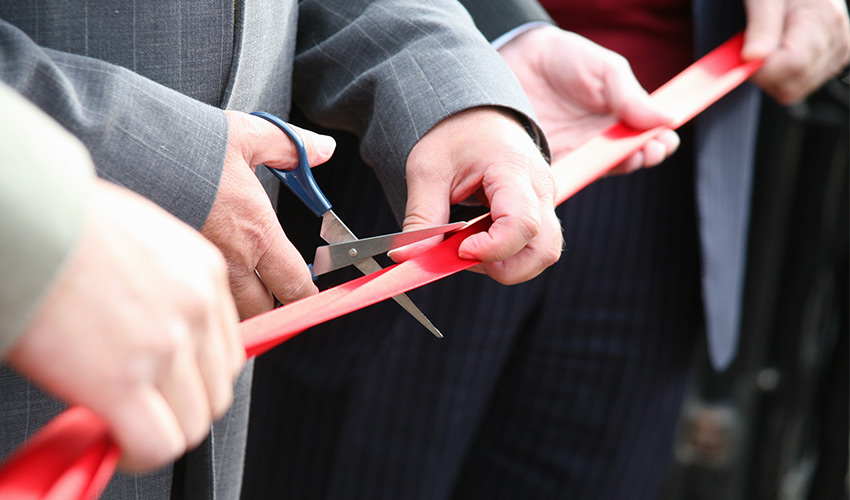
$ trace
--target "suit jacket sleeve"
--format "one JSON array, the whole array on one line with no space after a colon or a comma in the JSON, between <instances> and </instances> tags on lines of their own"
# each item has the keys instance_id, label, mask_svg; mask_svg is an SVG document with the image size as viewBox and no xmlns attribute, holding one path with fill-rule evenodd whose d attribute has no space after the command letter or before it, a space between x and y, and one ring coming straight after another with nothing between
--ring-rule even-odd
<instances>
[{"instance_id":1,"label":"suit jacket sleeve","mask_svg":"<svg viewBox=\"0 0 850 500\"><path fill-rule=\"evenodd\" d=\"M94 175L90 159L82 144L36 108L6 86L0 83L0 109L4 110L0 124L0 256L0 341L0 356L4 354L28 323L42 299L74 248L83 229L87 195L90 191Z\"/></svg>"},{"instance_id":2,"label":"suit jacket sleeve","mask_svg":"<svg viewBox=\"0 0 850 500\"><path fill-rule=\"evenodd\" d=\"M43 48L37 45L25 33L0 19L0 78L51 116L85 144L90 151L99 175L144 195L194 227L201 228L216 194L227 142L227 121L222 111L176 92L123 68L94 59Z\"/></svg>"},{"instance_id":3,"label":"suit jacket sleeve","mask_svg":"<svg viewBox=\"0 0 850 500\"><path fill-rule=\"evenodd\" d=\"M403 213L406 200L404 169L407 155L418 140L439 121L464 109L479 106L500 106L514 110L538 143L545 150L545 138L532 120L533 111L519 84L510 70L477 29L468 14L457 2L442 0L399 1L305 0L300 6L293 88L295 103L313 121L327 127L348 130L361 137L361 156L374 168L396 215Z\"/></svg>"},{"instance_id":4,"label":"suit jacket sleeve","mask_svg":"<svg viewBox=\"0 0 850 500\"><path fill-rule=\"evenodd\" d=\"M494 40L505 33L523 24L534 22L547 22L555 24L540 4L535 0L461 0L460 3L468 10L476 25L489 41Z\"/></svg>"}]
</instances>

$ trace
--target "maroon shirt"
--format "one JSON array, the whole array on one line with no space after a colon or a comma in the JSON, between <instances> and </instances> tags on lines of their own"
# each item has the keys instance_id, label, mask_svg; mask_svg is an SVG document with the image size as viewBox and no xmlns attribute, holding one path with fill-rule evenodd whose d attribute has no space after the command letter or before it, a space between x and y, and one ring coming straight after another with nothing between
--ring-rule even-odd
<instances>
[{"instance_id":1,"label":"maroon shirt","mask_svg":"<svg viewBox=\"0 0 850 500\"><path fill-rule=\"evenodd\" d=\"M626 57L640 83L650 92L677 74L693 61L691 0L540 0L541 4L562 28L579 34Z\"/></svg>"}]
</instances>

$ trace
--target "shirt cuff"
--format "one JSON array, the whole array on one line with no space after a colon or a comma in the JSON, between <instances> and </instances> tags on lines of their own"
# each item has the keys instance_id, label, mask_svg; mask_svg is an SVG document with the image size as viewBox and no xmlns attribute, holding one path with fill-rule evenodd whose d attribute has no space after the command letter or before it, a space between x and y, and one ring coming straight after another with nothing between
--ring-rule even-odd
<instances>
[{"instance_id":1,"label":"shirt cuff","mask_svg":"<svg viewBox=\"0 0 850 500\"><path fill-rule=\"evenodd\" d=\"M491 42L491 46L495 49L498 50L506 44L525 32L541 27L553 26L551 23L540 21L536 21L523 24L514 28L495 39Z\"/></svg>"}]
</instances>

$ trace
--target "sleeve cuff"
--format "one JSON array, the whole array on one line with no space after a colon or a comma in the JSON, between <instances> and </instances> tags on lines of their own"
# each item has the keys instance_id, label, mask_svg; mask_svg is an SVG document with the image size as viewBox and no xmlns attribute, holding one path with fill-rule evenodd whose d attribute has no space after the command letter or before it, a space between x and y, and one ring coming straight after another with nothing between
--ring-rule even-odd
<instances>
[{"instance_id":1,"label":"sleeve cuff","mask_svg":"<svg viewBox=\"0 0 850 500\"><path fill-rule=\"evenodd\" d=\"M498 50L506 44L525 32L542 27L553 26L552 23L541 21L536 21L523 24L514 28L495 39L491 41L491 45L494 49Z\"/></svg>"}]
</instances>

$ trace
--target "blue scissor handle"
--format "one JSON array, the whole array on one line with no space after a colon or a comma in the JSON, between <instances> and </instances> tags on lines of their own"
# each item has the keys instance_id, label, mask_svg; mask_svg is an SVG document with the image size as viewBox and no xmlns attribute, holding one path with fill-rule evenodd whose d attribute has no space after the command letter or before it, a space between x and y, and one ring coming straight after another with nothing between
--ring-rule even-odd
<instances>
[{"instance_id":1,"label":"blue scissor handle","mask_svg":"<svg viewBox=\"0 0 850 500\"><path fill-rule=\"evenodd\" d=\"M308 162L306 149L302 140L294 128L278 117L266 112L258 111L251 114L267 120L279 128L288 135L296 147L298 155L298 166L293 170L287 171L266 167L280 179L284 185L304 203L315 215L320 217L332 207L314 179Z\"/></svg>"}]
</instances>

